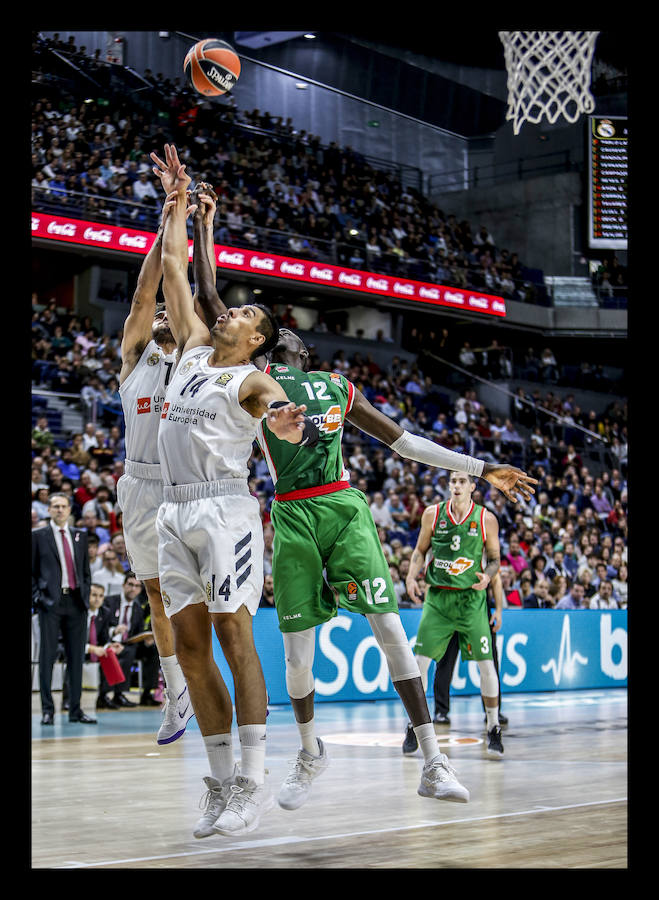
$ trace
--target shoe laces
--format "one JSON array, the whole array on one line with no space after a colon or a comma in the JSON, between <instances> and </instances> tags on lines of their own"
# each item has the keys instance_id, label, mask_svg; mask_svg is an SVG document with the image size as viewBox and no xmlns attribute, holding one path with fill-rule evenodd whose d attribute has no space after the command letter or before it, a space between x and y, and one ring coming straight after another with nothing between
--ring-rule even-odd
<instances>
[{"instance_id":1,"label":"shoe laces","mask_svg":"<svg viewBox=\"0 0 659 900\"><path fill-rule=\"evenodd\" d=\"M313 762L304 758L300 752L297 757L288 761L293 767L289 773L285 780L285 784L293 784L301 780L309 780L313 773Z\"/></svg>"},{"instance_id":2,"label":"shoe laces","mask_svg":"<svg viewBox=\"0 0 659 900\"><path fill-rule=\"evenodd\" d=\"M212 804L220 802L223 800L222 793L222 786L214 786L209 788L199 801L199 808L208 812Z\"/></svg>"},{"instance_id":3,"label":"shoe laces","mask_svg":"<svg viewBox=\"0 0 659 900\"><path fill-rule=\"evenodd\" d=\"M227 802L226 809L241 814L245 812L246 803L256 804L254 796L255 791L252 788L251 790L242 785L234 784L230 784L230 795Z\"/></svg>"},{"instance_id":4,"label":"shoe laces","mask_svg":"<svg viewBox=\"0 0 659 900\"><path fill-rule=\"evenodd\" d=\"M435 757L426 765L426 770L429 774L433 775L441 780L450 780L451 778L456 776L456 770L449 764L448 757L444 754L439 754Z\"/></svg>"}]
</instances>

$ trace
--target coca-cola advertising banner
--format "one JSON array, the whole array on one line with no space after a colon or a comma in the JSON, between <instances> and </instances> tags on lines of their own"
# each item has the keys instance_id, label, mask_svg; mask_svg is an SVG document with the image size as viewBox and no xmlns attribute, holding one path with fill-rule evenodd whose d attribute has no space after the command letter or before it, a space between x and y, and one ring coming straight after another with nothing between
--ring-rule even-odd
<instances>
[{"instance_id":1,"label":"coca-cola advertising banner","mask_svg":"<svg viewBox=\"0 0 659 900\"><path fill-rule=\"evenodd\" d=\"M506 304L503 298L471 290L412 280L399 276L377 274L324 263L276 255L263 250L215 245L217 267L238 271L377 295L409 300L500 316L506 316ZM155 234L96 222L83 221L32 211L32 236L146 255L155 239ZM192 241L189 241L189 255L192 259Z\"/></svg>"}]
</instances>

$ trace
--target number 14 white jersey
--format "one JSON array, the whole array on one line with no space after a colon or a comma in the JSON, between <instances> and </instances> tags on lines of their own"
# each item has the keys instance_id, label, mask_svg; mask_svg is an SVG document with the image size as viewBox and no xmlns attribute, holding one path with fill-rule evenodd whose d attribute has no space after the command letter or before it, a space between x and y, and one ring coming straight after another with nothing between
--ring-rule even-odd
<instances>
[{"instance_id":1,"label":"number 14 white jersey","mask_svg":"<svg viewBox=\"0 0 659 900\"><path fill-rule=\"evenodd\" d=\"M215 348L208 346L194 347L183 354L169 384L163 406L158 437L158 448L164 485L178 485L222 480L234 478L247 479L249 474L248 464L259 421L241 406L238 397L241 384L257 368L252 364L229 367L212 367L207 363Z\"/></svg>"}]
</instances>

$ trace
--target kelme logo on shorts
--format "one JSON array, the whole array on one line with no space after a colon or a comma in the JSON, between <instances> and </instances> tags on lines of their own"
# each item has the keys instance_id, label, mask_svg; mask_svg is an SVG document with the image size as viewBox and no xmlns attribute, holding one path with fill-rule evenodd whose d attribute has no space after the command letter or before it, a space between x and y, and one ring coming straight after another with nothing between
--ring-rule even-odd
<instances>
[{"instance_id":1,"label":"kelme logo on shorts","mask_svg":"<svg viewBox=\"0 0 659 900\"><path fill-rule=\"evenodd\" d=\"M474 560L460 557L455 560L449 560L435 559L433 564L437 567L446 570L450 575L457 576L462 574L470 569L474 564Z\"/></svg>"}]
</instances>

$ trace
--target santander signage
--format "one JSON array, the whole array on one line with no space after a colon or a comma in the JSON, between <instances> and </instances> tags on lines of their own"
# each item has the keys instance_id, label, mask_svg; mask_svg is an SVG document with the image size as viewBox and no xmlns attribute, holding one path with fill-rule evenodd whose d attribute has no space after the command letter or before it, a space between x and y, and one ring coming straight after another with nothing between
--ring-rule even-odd
<instances>
[{"instance_id":1,"label":"santander signage","mask_svg":"<svg viewBox=\"0 0 659 900\"><path fill-rule=\"evenodd\" d=\"M503 298L466 289L458 289L443 285L418 281L398 275L393 276L352 269L323 262L304 260L272 254L266 251L215 245L215 256L218 267L230 270L269 276L279 279L333 287L360 293L387 296L420 303L467 309L490 315L506 317L506 304ZM32 236L51 240L98 246L105 249L146 255L155 239L156 234L122 227L33 212L31 223ZM192 258L192 241L189 241L189 257Z\"/></svg>"}]
</instances>

